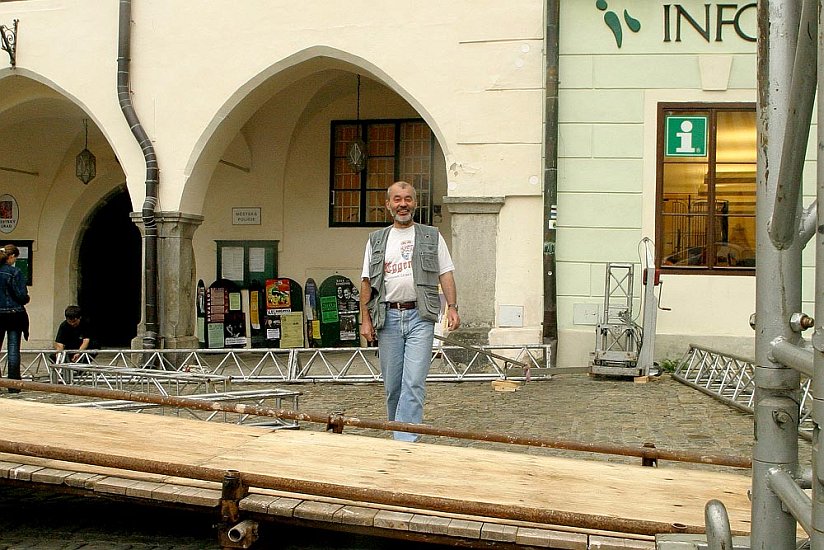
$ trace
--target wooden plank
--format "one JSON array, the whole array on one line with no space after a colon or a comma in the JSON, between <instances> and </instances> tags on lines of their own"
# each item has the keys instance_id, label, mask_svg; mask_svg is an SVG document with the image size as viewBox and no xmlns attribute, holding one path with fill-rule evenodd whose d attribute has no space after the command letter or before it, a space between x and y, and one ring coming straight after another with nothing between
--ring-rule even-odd
<instances>
[{"instance_id":1,"label":"wooden plank","mask_svg":"<svg viewBox=\"0 0 824 550\"><path fill-rule=\"evenodd\" d=\"M381 510L374 518L374 527L381 528L407 531L413 517L412 513Z\"/></svg>"},{"instance_id":2,"label":"wooden plank","mask_svg":"<svg viewBox=\"0 0 824 550\"><path fill-rule=\"evenodd\" d=\"M515 543L518 528L514 526L489 523L485 522L481 530L481 540Z\"/></svg>"},{"instance_id":3,"label":"wooden plank","mask_svg":"<svg viewBox=\"0 0 824 550\"><path fill-rule=\"evenodd\" d=\"M314 431L289 431L233 425L205 423L178 418L58 406L15 400L0 400L0 417L5 425L3 438L24 443L111 454L124 457L143 458L149 453L154 460L266 475L352 488L385 490L388 486L397 493L505 506L521 507L699 526L703 526L703 506L709 499L717 498L725 502L734 531L749 531L748 475L671 467L644 468L640 466L460 447L403 442L346 434L340 435ZM174 502L198 501L203 495L193 490L158 488L151 496ZM23 466L7 470L16 479L27 479L41 466ZM156 482L173 480L145 474L122 476ZM269 509L292 514L295 506ZM76 437L76 426L84 426L84 438ZM216 485L199 482L205 490Z\"/></svg>"},{"instance_id":4,"label":"wooden plank","mask_svg":"<svg viewBox=\"0 0 824 550\"><path fill-rule=\"evenodd\" d=\"M293 517L298 518L317 521L334 522L333 517L344 505L332 504L314 501L303 501L293 509Z\"/></svg>"},{"instance_id":5,"label":"wooden plank","mask_svg":"<svg viewBox=\"0 0 824 550\"><path fill-rule=\"evenodd\" d=\"M334 515L334 521L344 524L372 527L374 524L374 519L379 511L378 509L359 506L345 505Z\"/></svg>"}]
</instances>

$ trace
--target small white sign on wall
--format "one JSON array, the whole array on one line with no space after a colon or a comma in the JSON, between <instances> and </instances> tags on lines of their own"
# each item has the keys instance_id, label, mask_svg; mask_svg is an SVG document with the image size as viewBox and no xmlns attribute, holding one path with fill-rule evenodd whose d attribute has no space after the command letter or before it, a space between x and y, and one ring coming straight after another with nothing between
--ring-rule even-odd
<instances>
[{"instance_id":1,"label":"small white sign on wall","mask_svg":"<svg viewBox=\"0 0 824 550\"><path fill-rule=\"evenodd\" d=\"M261 207L232 207L232 225L261 225Z\"/></svg>"}]
</instances>

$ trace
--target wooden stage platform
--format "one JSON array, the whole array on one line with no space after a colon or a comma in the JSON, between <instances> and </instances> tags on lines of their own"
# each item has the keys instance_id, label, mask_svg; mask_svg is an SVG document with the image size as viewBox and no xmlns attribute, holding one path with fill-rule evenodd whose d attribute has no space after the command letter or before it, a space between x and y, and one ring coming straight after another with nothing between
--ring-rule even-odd
<instances>
[{"instance_id":1,"label":"wooden stage platform","mask_svg":"<svg viewBox=\"0 0 824 550\"><path fill-rule=\"evenodd\" d=\"M0 477L6 482L40 484L111 496L219 508L223 475L233 469L249 487L249 494L240 501L241 514L259 520L269 519L441 542L456 538L461 544L520 545L553 548L586 548L599 541L599 548L652 548L655 532L704 532L704 504L715 498L726 504L734 533L750 532L749 476L739 470L723 472L679 468L671 462L660 468L524 454L521 447L509 452L418 443L414 444L348 434L295 430L280 430L186 420L177 417L98 410L37 403L16 399L0 399Z\"/></svg>"}]
</instances>

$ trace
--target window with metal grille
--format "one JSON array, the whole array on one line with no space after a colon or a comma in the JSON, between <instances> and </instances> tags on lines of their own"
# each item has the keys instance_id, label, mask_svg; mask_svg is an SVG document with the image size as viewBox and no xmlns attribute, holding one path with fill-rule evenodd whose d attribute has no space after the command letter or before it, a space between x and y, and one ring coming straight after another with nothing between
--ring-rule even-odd
<instances>
[{"instance_id":1,"label":"window with metal grille","mask_svg":"<svg viewBox=\"0 0 824 550\"><path fill-rule=\"evenodd\" d=\"M329 226L384 226L391 223L391 217L385 206L387 188L396 181L407 181L415 187L417 194L416 222L431 224L432 201L431 196L433 154L434 148L433 135L427 124L421 120L363 120L359 121L333 121L331 131L330 199ZM350 147L359 139L365 143L365 167L359 171L350 162Z\"/></svg>"},{"instance_id":2,"label":"window with metal grille","mask_svg":"<svg viewBox=\"0 0 824 550\"><path fill-rule=\"evenodd\" d=\"M755 260L755 235L756 127L755 106L749 103L723 104L692 104L659 104L658 137L656 238L657 264L667 272L731 274L754 274Z\"/></svg>"}]
</instances>

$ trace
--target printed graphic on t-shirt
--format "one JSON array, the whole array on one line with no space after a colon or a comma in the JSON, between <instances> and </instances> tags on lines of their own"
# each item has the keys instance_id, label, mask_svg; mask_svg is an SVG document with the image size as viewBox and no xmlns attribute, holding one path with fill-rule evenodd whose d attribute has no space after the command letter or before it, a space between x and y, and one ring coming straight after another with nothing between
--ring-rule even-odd
<instances>
[{"instance_id":1,"label":"printed graphic on t-shirt","mask_svg":"<svg viewBox=\"0 0 824 550\"><path fill-rule=\"evenodd\" d=\"M400 242L400 258L392 257L387 253L387 260L384 264L385 280L392 280L400 278L412 276L412 259L414 244L414 240L405 240Z\"/></svg>"}]
</instances>

